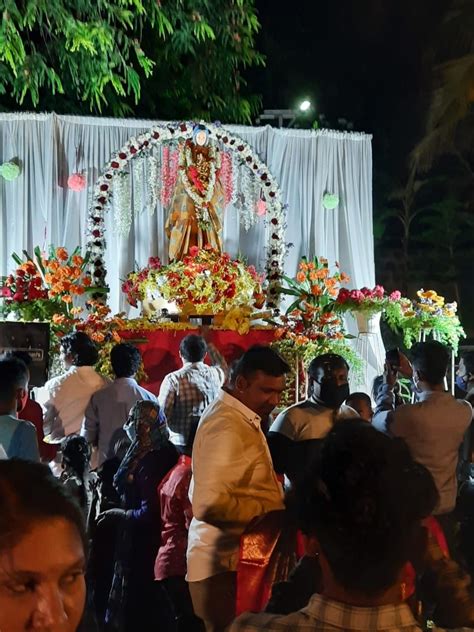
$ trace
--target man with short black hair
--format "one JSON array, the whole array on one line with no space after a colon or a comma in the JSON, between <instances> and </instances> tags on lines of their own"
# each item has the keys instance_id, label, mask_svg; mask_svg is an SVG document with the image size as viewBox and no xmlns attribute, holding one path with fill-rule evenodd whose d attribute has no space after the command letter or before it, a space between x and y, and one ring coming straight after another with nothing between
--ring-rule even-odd
<instances>
[{"instance_id":1,"label":"man with short black hair","mask_svg":"<svg viewBox=\"0 0 474 632\"><path fill-rule=\"evenodd\" d=\"M326 353L314 358L308 366L308 398L291 406L280 413L269 429L267 438L276 472L286 475L291 482L303 475L306 466L313 460L319 449L322 440L333 426L336 420L357 416L353 409L343 404L349 393L348 375L349 367L344 357L331 353Z\"/></svg>"},{"instance_id":2,"label":"man with short black hair","mask_svg":"<svg viewBox=\"0 0 474 632\"><path fill-rule=\"evenodd\" d=\"M291 368L275 351L268 347L256 345L244 353L233 369L233 380L229 390L223 390L202 416L194 443L192 464L193 472L190 493L194 518L190 524L187 557L187 577L195 612L205 623L207 632L218 632L227 626L235 615L236 575L240 536L252 519L283 507L282 490L274 472L271 458L261 426L261 419L267 417L278 404L285 385L285 376Z\"/></svg>"},{"instance_id":3,"label":"man with short black hair","mask_svg":"<svg viewBox=\"0 0 474 632\"><path fill-rule=\"evenodd\" d=\"M207 343L202 335L190 334L183 338L180 344L179 354L183 365L182 368L166 375L161 385L158 397L159 404L166 416L170 433L170 439L181 452L188 443L190 434L206 408L217 396L225 380L227 366L223 357L212 343ZM209 366L203 362L208 353L214 366ZM203 333L207 334L204 328Z\"/></svg>"},{"instance_id":4,"label":"man with short black hair","mask_svg":"<svg viewBox=\"0 0 474 632\"><path fill-rule=\"evenodd\" d=\"M449 350L437 340L415 344L412 349L413 382L417 397L417 403L401 405L395 408L393 389L398 375L387 362L385 370L385 383L379 389L385 396L386 405L392 407L388 412L379 407L373 418L374 427L392 436L403 438L408 445L415 460L425 465L432 474L439 493L439 502L435 510L436 517L440 520L449 540L454 528L451 523L452 513L456 503L457 489L456 471L459 458L459 449L471 421L472 409L468 402L457 400L445 390L444 382L450 359ZM451 553L454 554L452 538L450 543Z\"/></svg>"},{"instance_id":5,"label":"man with short black hair","mask_svg":"<svg viewBox=\"0 0 474 632\"><path fill-rule=\"evenodd\" d=\"M39 453L35 427L31 422L17 419L17 414L23 407L28 397L28 386L29 376L28 369L24 362L17 358L2 356L0 360L0 444L8 458L18 458L39 461Z\"/></svg>"},{"instance_id":6,"label":"man with short black hair","mask_svg":"<svg viewBox=\"0 0 474 632\"><path fill-rule=\"evenodd\" d=\"M78 330L64 336L60 341L60 358L66 369L64 373L49 380L43 387L36 389L36 399L42 405L44 412L44 432L47 442L58 444L68 435L79 433L84 415L85 409L93 393L107 385L107 380L93 369L98 360L98 351L95 344L86 333Z\"/></svg>"},{"instance_id":7,"label":"man with short black hair","mask_svg":"<svg viewBox=\"0 0 474 632\"><path fill-rule=\"evenodd\" d=\"M120 343L113 347L110 354L111 365L115 375L115 380L109 385L93 394L86 408L80 434L91 444L98 447L98 466L108 459L113 457L115 444L125 433L123 426L127 419L131 409L139 400L147 400L156 402L156 397L150 392L137 384L135 376L140 366L141 358L139 350L133 345L129 343Z\"/></svg>"},{"instance_id":8,"label":"man with short black hair","mask_svg":"<svg viewBox=\"0 0 474 632\"><path fill-rule=\"evenodd\" d=\"M355 632L363 631L406 632L422 632L409 606L404 600L405 565L415 556L422 560L427 538L422 519L430 515L437 501L437 492L432 477L424 466L415 462L403 441L390 439L375 430L365 422L354 419L334 426L323 442L319 459L313 463L305 480L296 486L296 503L300 529L304 532L307 555L319 557L323 590L312 595L306 607L289 615L244 613L230 627L230 632L296 632L300 631Z\"/></svg>"}]
</instances>

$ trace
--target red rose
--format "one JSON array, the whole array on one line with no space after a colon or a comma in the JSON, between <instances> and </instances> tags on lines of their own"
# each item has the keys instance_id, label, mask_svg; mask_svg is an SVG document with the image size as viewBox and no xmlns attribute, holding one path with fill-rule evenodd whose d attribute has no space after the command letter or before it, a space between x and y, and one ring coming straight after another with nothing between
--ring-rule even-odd
<instances>
[{"instance_id":1,"label":"red rose","mask_svg":"<svg viewBox=\"0 0 474 632\"><path fill-rule=\"evenodd\" d=\"M223 295L228 298L232 298L234 297L236 292L236 288L234 283L230 283L226 289L224 290Z\"/></svg>"},{"instance_id":2,"label":"red rose","mask_svg":"<svg viewBox=\"0 0 474 632\"><path fill-rule=\"evenodd\" d=\"M17 277L24 278L26 273L24 272L26 271L19 269L21 270L17 270L16 275L17 273Z\"/></svg>"},{"instance_id":3,"label":"red rose","mask_svg":"<svg viewBox=\"0 0 474 632\"><path fill-rule=\"evenodd\" d=\"M199 253L199 248L196 246L192 246L189 250L189 255L192 257L196 257Z\"/></svg>"},{"instance_id":4,"label":"red rose","mask_svg":"<svg viewBox=\"0 0 474 632\"><path fill-rule=\"evenodd\" d=\"M13 300L17 302L21 302L24 301L24 294L20 292L17 291L13 296Z\"/></svg>"}]
</instances>

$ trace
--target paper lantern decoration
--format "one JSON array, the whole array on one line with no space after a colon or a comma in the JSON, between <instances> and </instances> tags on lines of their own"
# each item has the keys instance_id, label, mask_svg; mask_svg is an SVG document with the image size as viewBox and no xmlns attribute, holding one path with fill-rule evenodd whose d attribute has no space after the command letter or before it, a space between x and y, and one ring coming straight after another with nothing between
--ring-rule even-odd
<instances>
[{"instance_id":1,"label":"paper lantern decoration","mask_svg":"<svg viewBox=\"0 0 474 632\"><path fill-rule=\"evenodd\" d=\"M78 192L83 190L86 186L86 178L83 174L79 173L74 173L68 177L67 185L68 183L68 188L74 191Z\"/></svg>"},{"instance_id":2,"label":"paper lantern decoration","mask_svg":"<svg viewBox=\"0 0 474 632\"><path fill-rule=\"evenodd\" d=\"M9 161L4 163L0 167L0 174L6 181L11 181L17 178L20 174L20 167L15 162Z\"/></svg>"},{"instance_id":3,"label":"paper lantern decoration","mask_svg":"<svg viewBox=\"0 0 474 632\"><path fill-rule=\"evenodd\" d=\"M339 198L336 194L326 193L323 196L322 202L325 209L329 210L333 210L334 209L338 206L339 202Z\"/></svg>"}]
</instances>

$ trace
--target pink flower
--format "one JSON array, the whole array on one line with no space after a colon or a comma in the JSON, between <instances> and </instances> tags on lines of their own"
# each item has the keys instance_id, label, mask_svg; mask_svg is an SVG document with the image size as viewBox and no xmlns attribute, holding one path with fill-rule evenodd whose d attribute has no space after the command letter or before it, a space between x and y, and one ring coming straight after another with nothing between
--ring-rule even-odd
<instances>
[{"instance_id":1,"label":"pink flower","mask_svg":"<svg viewBox=\"0 0 474 632\"><path fill-rule=\"evenodd\" d=\"M380 285L376 285L373 291L373 294L375 298L380 298L381 300L384 296L385 292L384 287Z\"/></svg>"},{"instance_id":2,"label":"pink flower","mask_svg":"<svg viewBox=\"0 0 474 632\"><path fill-rule=\"evenodd\" d=\"M357 302L362 302L366 297L362 290L353 290L350 292L350 296L351 300L353 300Z\"/></svg>"},{"instance_id":3,"label":"pink flower","mask_svg":"<svg viewBox=\"0 0 474 632\"><path fill-rule=\"evenodd\" d=\"M256 208L256 212L259 217L261 217L265 215L267 210L266 203L264 200L260 199L257 201Z\"/></svg>"},{"instance_id":4,"label":"pink flower","mask_svg":"<svg viewBox=\"0 0 474 632\"><path fill-rule=\"evenodd\" d=\"M192 246L189 250L189 254L191 257L195 257L197 256L199 252L199 248L196 246Z\"/></svg>"},{"instance_id":5,"label":"pink flower","mask_svg":"<svg viewBox=\"0 0 474 632\"><path fill-rule=\"evenodd\" d=\"M161 261L159 257L150 257L148 261L148 266L152 269L160 269L161 267Z\"/></svg>"},{"instance_id":6,"label":"pink flower","mask_svg":"<svg viewBox=\"0 0 474 632\"><path fill-rule=\"evenodd\" d=\"M67 183L69 188L70 189L77 192L81 191L85 188L86 184L86 178L83 174L79 173L73 173L68 179Z\"/></svg>"},{"instance_id":7,"label":"pink flower","mask_svg":"<svg viewBox=\"0 0 474 632\"><path fill-rule=\"evenodd\" d=\"M401 299L401 292L397 290L395 290L389 295L389 299L393 301L397 301Z\"/></svg>"},{"instance_id":8,"label":"pink flower","mask_svg":"<svg viewBox=\"0 0 474 632\"><path fill-rule=\"evenodd\" d=\"M0 292L0 296L10 298L12 297L12 293L9 287L2 287Z\"/></svg>"}]
</instances>

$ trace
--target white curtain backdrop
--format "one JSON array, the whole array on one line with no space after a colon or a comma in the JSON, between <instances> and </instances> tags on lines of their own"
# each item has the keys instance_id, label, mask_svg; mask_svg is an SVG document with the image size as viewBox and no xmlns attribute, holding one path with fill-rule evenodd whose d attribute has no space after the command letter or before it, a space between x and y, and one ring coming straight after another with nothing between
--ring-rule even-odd
<instances>
[{"instance_id":1,"label":"white curtain backdrop","mask_svg":"<svg viewBox=\"0 0 474 632\"><path fill-rule=\"evenodd\" d=\"M32 251L35 246L62 245L70 249L85 245L85 231L88 208L94 183L112 152L118 150L129 138L150 129L157 121L113 119L42 114L0 114L0 163L16 158L22 167L21 175L10 183L0 177L0 276L8 274L13 266L11 252ZM294 276L300 256L321 255L340 263L341 269L351 276L351 287L373 286L375 282L372 213L372 169L371 136L365 134L239 126L229 125L228 129L248 142L266 163L280 184L284 201L288 204L286 241L291 244L285 267L286 274ZM129 236L125 239L114 232L113 212L109 212L106 219L106 261L110 291L109 303L113 311L127 309L120 289L121 281L135 264L144 265L151 254L166 260L167 242L164 231L165 211L159 204L154 216L144 212L134 218ZM242 254L262 270L265 261L266 229L261 222L247 231L239 224L237 211L227 208L224 220L224 248L233 255ZM383 347L379 336L370 336L369 365L366 388L383 365ZM67 177L77 171L84 171L88 187L79 193L67 188ZM340 201L336 210L326 210L321 202L325 192L336 194Z\"/></svg>"}]
</instances>

